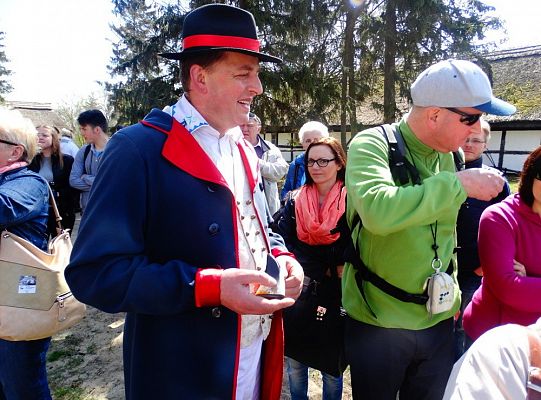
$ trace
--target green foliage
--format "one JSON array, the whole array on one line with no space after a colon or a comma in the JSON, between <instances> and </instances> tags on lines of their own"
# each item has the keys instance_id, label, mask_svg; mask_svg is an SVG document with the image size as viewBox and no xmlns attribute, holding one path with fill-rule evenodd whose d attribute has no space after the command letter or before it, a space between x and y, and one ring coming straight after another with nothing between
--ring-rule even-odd
<instances>
[{"instance_id":1,"label":"green foliage","mask_svg":"<svg viewBox=\"0 0 541 400\"><path fill-rule=\"evenodd\" d=\"M486 49L472 45L475 40L483 38L487 30L501 28L500 20L486 16L493 8L486 5L480 0L367 0L364 9L352 9L348 0L241 0L222 2L242 7L253 13L258 26L263 51L284 58L282 65L263 63L260 76L266 92L255 100L254 110L262 119L265 125L298 127L308 119L316 119L326 123L337 121L347 107L353 125L355 121L356 105L370 98L376 109L395 110L395 87L397 96L409 96L409 86L419 71L435 61L449 57L471 57ZM184 10L178 2L166 5L156 1L133 0L113 0L115 14L121 19L121 24L112 27L119 37L109 68L116 81L105 84L120 124L137 122L152 108L174 103L180 94L178 62L159 59L158 52L179 51ZM353 18L354 32L352 43L345 38L346 18ZM196 0L188 2L191 9L214 1ZM393 95L383 98L385 76L386 93ZM394 12L394 18L386 18L386 12ZM348 58L350 47L352 52L352 60Z\"/></svg>"},{"instance_id":2,"label":"green foliage","mask_svg":"<svg viewBox=\"0 0 541 400\"><path fill-rule=\"evenodd\" d=\"M108 100L106 95L100 98L92 94L85 98L83 98L73 101L64 101L54 110L64 123L74 134L74 139L75 143L80 146L84 143L84 140L80 133L80 128L77 122L77 118L81 112L91 109L98 109L103 112L109 124L110 129L116 126L118 122L113 112L112 104Z\"/></svg>"},{"instance_id":3,"label":"green foliage","mask_svg":"<svg viewBox=\"0 0 541 400\"><path fill-rule=\"evenodd\" d=\"M534 82L528 82L518 84L514 82L508 82L505 86L501 86L495 91L495 95L505 99L516 106L518 111L522 114L526 115L538 109L541 102L541 92L534 89Z\"/></svg>"},{"instance_id":4,"label":"green foliage","mask_svg":"<svg viewBox=\"0 0 541 400\"><path fill-rule=\"evenodd\" d=\"M10 92L12 88L7 78L13 73L9 70L3 65L9 61L3 49L5 47L2 43L5 33L0 31L0 104L4 101L2 94L6 94Z\"/></svg>"},{"instance_id":5,"label":"green foliage","mask_svg":"<svg viewBox=\"0 0 541 400\"><path fill-rule=\"evenodd\" d=\"M61 400L89 400L91 399L84 394L84 389L76 386L77 387L58 387L54 389L52 394L54 399Z\"/></svg>"},{"instance_id":6,"label":"green foliage","mask_svg":"<svg viewBox=\"0 0 541 400\"><path fill-rule=\"evenodd\" d=\"M121 0L113 0L114 12L122 21L118 26L110 26L120 39L114 44L113 55L109 69L112 76L117 77L116 81L105 84L105 88L110 94L110 101L114 106L117 119L119 124L124 125L135 123L141 119L154 107L162 107L173 102L178 98L180 91L178 84L179 69L178 62L166 62L160 59L158 53L179 49L179 42L182 10L179 5L161 5L155 2L148 6L144 0L125 1Z\"/></svg>"},{"instance_id":7,"label":"green foliage","mask_svg":"<svg viewBox=\"0 0 541 400\"><path fill-rule=\"evenodd\" d=\"M371 2L365 17L360 21L358 35L364 35L365 40L362 45L360 78L369 80L369 86L364 88L381 98L382 87L375 82L391 74L400 97L409 97L409 88L418 73L434 62L451 57L458 58L471 58L487 50L486 46L473 45L476 39L483 39L486 31L501 28L501 21L486 14L493 9L479 0L388 0L383 2ZM385 46L381 46L386 35L393 37L396 47L396 53L388 55L394 59L395 71L385 71L383 65ZM396 13L396 26L385 25L385 7L390 4ZM385 104L377 101L376 106L383 109Z\"/></svg>"}]
</instances>

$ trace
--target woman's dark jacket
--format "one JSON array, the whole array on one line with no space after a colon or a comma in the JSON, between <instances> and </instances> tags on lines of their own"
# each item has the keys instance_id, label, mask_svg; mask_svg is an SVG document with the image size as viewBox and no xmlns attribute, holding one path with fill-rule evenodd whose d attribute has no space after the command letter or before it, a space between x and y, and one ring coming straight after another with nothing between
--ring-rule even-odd
<instances>
[{"instance_id":1,"label":"woman's dark jacket","mask_svg":"<svg viewBox=\"0 0 541 400\"><path fill-rule=\"evenodd\" d=\"M336 242L325 245L310 245L300 240L297 236L296 228L295 205L294 194L297 192L291 192L287 197L284 205L277 214L273 225L271 226L274 232L278 233L282 236L289 251L291 251L302 266L305 274L312 280L321 281L325 275L326 272L330 267L332 276L336 270L336 266L344 264L344 251L349 241L349 230L344 213L338 222L336 230L341 233L339 238Z\"/></svg>"},{"instance_id":2,"label":"woman's dark jacket","mask_svg":"<svg viewBox=\"0 0 541 400\"><path fill-rule=\"evenodd\" d=\"M79 195L78 191L72 188L69 183L69 178L74 159L69 155L63 155L63 166L61 167L58 155L52 155L51 160L53 176L53 181L49 183L54 194L55 198L62 220L62 224L65 229L73 229L75 218L75 213L79 203ZM37 154L28 168L34 172L39 173L43 156L42 154ZM54 228L56 224L54 212L50 211L48 226L49 233L53 236L57 235Z\"/></svg>"}]
</instances>

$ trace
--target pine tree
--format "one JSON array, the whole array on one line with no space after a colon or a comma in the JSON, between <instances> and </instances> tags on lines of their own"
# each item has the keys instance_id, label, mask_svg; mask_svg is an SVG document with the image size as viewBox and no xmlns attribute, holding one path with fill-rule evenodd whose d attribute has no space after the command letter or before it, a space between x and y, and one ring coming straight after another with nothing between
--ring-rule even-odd
<instances>
[{"instance_id":1,"label":"pine tree","mask_svg":"<svg viewBox=\"0 0 541 400\"><path fill-rule=\"evenodd\" d=\"M483 39L485 32L490 29L497 29L501 27L501 21L496 18L487 16L487 12L494 9L478 0L387 0L376 5L369 12L374 22L361 28L366 30L369 47L364 55L371 60L380 60L362 74L383 77L383 102L378 102L374 105L383 110L386 123L397 118L396 93L403 98L409 96L409 87L418 73L429 65L439 60L452 57L459 58L477 58L487 47L473 45L474 39ZM381 94L381 89L375 92Z\"/></svg>"},{"instance_id":2,"label":"pine tree","mask_svg":"<svg viewBox=\"0 0 541 400\"><path fill-rule=\"evenodd\" d=\"M171 48L178 49L182 11L179 5L160 5L153 3L148 6L144 0L113 0L114 12L121 20L120 25L111 27L120 39L114 46L113 53L109 69L113 77L118 77L118 81L106 83L106 88L111 97L111 101L114 105L118 123L122 125L134 123L140 120L154 107L162 108L166 105L174 103L180 94L180 89L178 85L179 68L177 62L165 62L159 58L158 54Z\"/></svg>"},{"instance_id":3,"label":"pine tree","mask_svg":"<svg viewBox=\"0 0 541 400\"><path fill-rule=\"evenodd\" d=\"M383 110L385 121L393 120L400 114L395 99L409 97L409 86L419 71L435 61L449 57L476 57L484 48L472 45L474 39L482 39L487 30L501 27L500 20L486 16L492 8L477 0L345 0L341 2L330 0L240 0L221 2L242 7L253 13L258 27L263 51L284 58L283 65L263 63L260 76L265 90L255 101L254 110L268 126L289 126L294 130L309 119L315 119L327 124L341 120L344 141L347 122L356 130L358 105L369 100L375 109ZM121 124L136 122L152 108L174 103L181 93L178 62L159 59L158 52L179 51L183 17L186 12L178 2L169 5L141 0L113 0L115 12L123 22L113 28L119 37L110 66L111 73L121 79L107 85ZM208 0L191 0L190 9L213 2Z\"/></svg>"},{"instance_id":4,"label":"pine tree","mask_svg":"<svg viewBox=\"0 0 541 400\"><path fill-rule=\"evenodd\" d=\"M9 93L13 89L9 82L7 78L13 73L3 65L9 61L3 49L5 47L2 43L4 36L4 32L0 32L0 103L4 102L3 94Z\"/></svg>"}]
</instances>

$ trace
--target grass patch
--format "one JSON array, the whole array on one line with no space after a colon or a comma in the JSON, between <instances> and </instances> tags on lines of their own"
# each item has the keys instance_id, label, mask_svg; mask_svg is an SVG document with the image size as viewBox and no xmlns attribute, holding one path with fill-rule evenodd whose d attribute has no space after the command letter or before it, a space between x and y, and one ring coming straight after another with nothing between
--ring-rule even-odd
<instances>
[{"instance_id":1,"label":"grass patch","mask_svg":"<svg viewBox=\"0 0 541 400\"><path fill-rule=\"evenodd\" d=\"M87 354L96 354L98 347L96 343L91 343L91 344L87 346L86 351Z\"/></svg>"},{"instance_id":2,"label":"grass patch","mask_svg":"<svg viewBox=\"0 0 541 400\"><path fill-rule=\"evenodd\" d=\"M49 362L53 362L58 360L62 358L69 357L73 356L74 354L72 350L54 350L56 351L49 352L47 356L47 361Z\"/></svg>"},{"instance_id":3,"label":"grass patch","mask_svg":"<svg viewBox=\"0 0 541 400\"><path fill-rule=\"evenodd\" d=\"M510 175L506 176L507 179L509 183L511 190L512 193L517 193L518 191L519 176L514 174L512 175Z\"/></svg>"},{"instance_id":4,"label":"grass patch","mask_svg":"<svg viewBox=\"0 0 541 400\"><path fill-rule=\"evenodd\" d=\"M53 398L57 400L82 400L87 399L82 388L78 387L58 387L53 390Z\"/></svg>"}]
</instances>

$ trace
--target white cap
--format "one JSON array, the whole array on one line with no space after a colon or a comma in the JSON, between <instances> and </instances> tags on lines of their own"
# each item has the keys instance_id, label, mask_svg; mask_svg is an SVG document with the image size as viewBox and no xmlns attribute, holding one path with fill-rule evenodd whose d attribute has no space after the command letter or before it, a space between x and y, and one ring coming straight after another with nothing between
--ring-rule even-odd
<instances>
[{"instance_id":1,"label":"white cap","mask_svg":"<svg viewBox=\"0 0 541 400\"><path fill-rule=\"evenodd\" d=\"M467 107L475 108L483 112L496 115L510 115L516 113L516 108L510 104L493 96L490 82L486 74L474 63L468 61L451 59L436 63L428 68L419 75L411 87L411 94L414 105L425 107L452 107L456 108Z\"/></svg>"}]
</instances>

